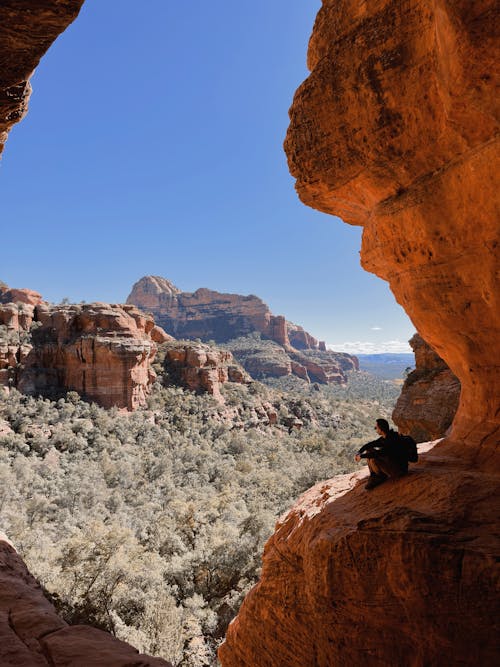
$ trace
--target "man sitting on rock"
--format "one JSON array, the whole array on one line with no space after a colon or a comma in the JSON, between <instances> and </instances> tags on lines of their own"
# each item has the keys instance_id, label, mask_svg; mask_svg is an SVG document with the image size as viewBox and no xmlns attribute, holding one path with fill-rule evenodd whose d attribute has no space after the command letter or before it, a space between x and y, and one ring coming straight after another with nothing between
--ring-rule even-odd
<instances>
[{"instance_id":1,"label":"man sitting on rock","mask_svg":"<svg viewBox=\"0 0 500 667\"><path fill-rule=\"evenodd\" d=\"M380 437L376 440L363 445L356 454L355 460L359 462L361 458L366 458L370 472L370 477L365 487L367 490L371 490L385 481L389 478L396 478L408 473L408 454L407 449L398 433L389 428L387 420L380 418L377 419L375 428Z\"/></svg>"}]
</instances>

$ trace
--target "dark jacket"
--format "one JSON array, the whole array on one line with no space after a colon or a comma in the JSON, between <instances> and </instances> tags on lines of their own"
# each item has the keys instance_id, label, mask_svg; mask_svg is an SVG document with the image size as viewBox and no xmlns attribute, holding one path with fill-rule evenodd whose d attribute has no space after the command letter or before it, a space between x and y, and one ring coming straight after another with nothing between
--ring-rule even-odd
<instances>
[{"instance_id":1,"label":"dark jacket","mask_svg":"<svg viewBox=\"0 0 500 667\"><path fill-rule=\"evenodd\" d=\"M358 453L361 458L388 458L395 462L403 469L408 469L408 457L407 450L398 433L391 429L387 435L364 445L359 449Z\"/></svg>"}]
</instances>

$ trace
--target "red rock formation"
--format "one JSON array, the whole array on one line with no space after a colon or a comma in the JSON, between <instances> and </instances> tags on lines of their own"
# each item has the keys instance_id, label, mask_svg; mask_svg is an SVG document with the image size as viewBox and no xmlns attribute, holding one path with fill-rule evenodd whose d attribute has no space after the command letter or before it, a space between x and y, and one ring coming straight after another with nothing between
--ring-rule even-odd
<instances>
[{"instance_id":1,"label":"red rock formation","mask_svg":"<svg viewBox=\"0 0 500 667\"><path fill-rule=\"evenodd\" d=\"M0 7L0 153L1 153L9 131L13 125L25 116L31 91L29 80L40 59L55 39L77 16L84 0L30 0L21 7L18 0L3 0Z\"/></svg>"},{"instance_id":2,"label":"red rock formation","mask_svg":"<svg viewBox=\"0 0 500 667\"><path fill-rule=\"evenodd\" d=\"M0 303L4 304L11 303L22 303L30 305L37 305L42 303L42 298L39 293L28 289L20 289L10 288L5 285L0 285Z\"/></svg>"},{"instance_id":3,"label":"red rock formation","mask_svg":"<svg viewBox=\"0 0 500 667\"><path fill-rule=\"evenodd\" d=\"M319 349L319 341L307 332L300 326L287 321L287 330L288 336L291 346L298 350L313 349Z\"/></svg>"},{"instance_id":4,"label":"red rock formation","mask_svg":"<svg viewBox=\"0 0 500 667\"><path fill-rule=\"evenodd\" d=\"M27 570L23 562L5 536L0 533L0 631L2 639L0 643L0 664L4 667L12 666L19 667L129 667L172 667L166 661L141 654L131 646L102 631L85 625L68 626L56 613L52 606L43 595L40 586Z\"/></svg>"},{"instance_id":5,"label":"red rock formation","mask_svg":"<svg viewBox=\"0 0 500 667\"><path fill-rule=\"evenodd\" d=\"M496 98L494 82L498 74L496 5L492 2L409 0L404 3L381 0L369 4L326 0L319 13L309 49L308 62L312 74L298 90L290 113L291 123L286 145L291 173L297 178L297 190L303 202L363 227L362 266L389 281L392 291L411 317L421 335L445 361L463 385L460 404L453 428L453 439L470 445L498 443L499 359L492 359L491 341L498 338L500 309L497 273L499 254L496 176L498 172Z\"/></svg>"},{"instance_id":6,"label":"red rock formation","mask_svg":"<svg viewBox=\"0 0 500 667\"><path fill-rule=\"evenodd\" d=\"M224 342L256 332L284 347L284 354L274 349L267 355L261 349L257 355L246 359L245 368L253 377L260 378L265 376L280 377L293 374L305 380L325 383L346 381L345 371L357 368L356 358L327 351L324 342L320 351L318 341L301 327L286 320L284 316L272 314L267 305L259 297L220 293L202 288L193 293L184 293L164 278L149 276L141 279L134 286L126 301L153 313L157 322L166 330L181 338L208 340ZM306 359L297 354L296 349L307 351L312 350L321 352L313 359ZM347 357L351 358L351 363L346 361Z\"/></svg>"},{"instance_id":7,"label":"red rock formation","mask_svg":"<svg viewBox=\"0 0 500 667\"><path fill-rule=\"evenodd\" d=\"M448 665L495 665L498 657L492 624L496 617L495 543L490 530L492 510L498 510L498 478L492 476L475 485L471 473L460 468L459 461L440 455L437 447L423 457L406 479L387 482L370 493L364 491L364 473L344 475L312 487L278 523L274 534L265 547L261 580L246 598L237 618L233 621L219 655L223 667L330 667L334 665L412 665L416 667ZM464 484L470 490L464 495Z\"/></svg>"},{"instance_id":8,"label":"red rock formation","mask_svg":"<svg viewBox=\"0 0 500 667\"><path fill-rule=\"evenodd\" d=\"M418 443L443 437L446 433L452 422L458 406L460 393L460 383L445 363L419 335L415 334L410 342L415 354L416 366L415 370L410 373L403 386L402 392L395 407L392 417L400 432L411 435Z\"/></svg>"},{"instance_id":9,"label":"red rock formation","mask_svg":"<svg viewBox=\"0 0 500 667\"><path fill-rule=\"evenodd\" d=\"M0 322L4 327L0 343L0 384L6 386L15 385L21 392L49 394L64 391L73 390L105 407L115 406L132 410L144 404L155 374L151 367L157 348L156 343L171 339L155 324L153 319L132 306L126 305L91 304L59 306L14 304L0 305Z\"/></svg>"},{"instance_id":10,"label":"red rock formation","mask_svg":"<svg viewBox=\"0 0 500 667\"><path fill-rule=\"evenodd\" d=\"M231 352L201 344L195 343L173 342L166 346L165 357L165 367L179 381L192 391L204 391L214 396L220 402L224 402L220 390L221 386L229 381L244 384L250 383L251 379L245 372L234 360Z\"/></svg>"},{"instance_id":11,"label":"red rock formation","mask_svg":"<svg viewBox=\"0 0 500 667\"><path fill-rule=\"evenodd\" d=\"M494 83L498 78L498 8L492 0L423 0L356 2L349 0L324 0L310 42L308 63L312 74L297 91L290 114L291 124L285 145L300 198L311 206L363 226L362 266L386 279L427 343L442 357L462 383L462 395L450 436L429 453L409 476L386 483L369 493L346 477L320 485L309 491L280 523L265 550L261 583L249 593L219 652L223 667L328 667L332 665L494 665L498 660L497 628L498 534L498 460L500 379L498 353L500 307L498 286L497 157Z\"/></svg>"}]
</instances>

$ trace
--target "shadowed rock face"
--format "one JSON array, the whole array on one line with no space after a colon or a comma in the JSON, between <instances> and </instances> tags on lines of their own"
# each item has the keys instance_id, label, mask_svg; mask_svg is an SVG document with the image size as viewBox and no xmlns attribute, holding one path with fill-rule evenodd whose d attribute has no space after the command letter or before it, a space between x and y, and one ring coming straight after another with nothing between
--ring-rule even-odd
<instances>
[{"instance_id":1,"label":"shadowed rock face","mask_svg":"<svg viewBox=\"0 0 500 667\"><path fill-rule=\"evenodd\" d=\"M418 442L433 440L445 436L454 418L458 405L460 393L460 383L445 363L417 333L410 341L415 354L416 367L414 371L410 373L404 384L392 416L393 420L401 433L409 434Z\"/></svg>"},{"instance_id":2,"label":"shadowed rock face","mask_svg":"<svg viewBox=\"0 0 500 667\"><path fill-rule=\"evenodd\" d=\"M285 146L299 196L306 204L363 227L362 266L385 279L423 337L449 366L462 385L460 405L449 437L413 466L409 475L366 492L356 476L332 480L311 489L279 523L265 549L261 581L248 595L220 650L223 667L330 667L334 665L411 665L415 667L480 664L493 665L498 660L496 583L498 579L498 460L500 379L498 357L500 307L498 285L497 158L494 80L498 79L498 57L493 31L500 25L494 0L372 0L324 0L310 42L308 63L312 73L297 91L290 113L291 123Z\"/></svg>"},{"instance_id":3,"label":"shadowed rock face","mask_svg":"<svg viewBox=\"0 0 500 667\"><path fill-rule=\"evenodd\" d=\"M2 0L0 7L0 153L1 153L11 127L26 115L31 91L29 80L40 59L60 33L76 18L84 0L22 0Z\"/></svg>"},{"instance_id":4,"label":"shadowed rock face","mask_svg":"<svg viewBox=\"0 0 500 667\"><path fill-rule=\"evenodd\" d=\"M27 570L21 559L5 536L0 532L0 624L2 640L0 644L0 664L5 667L66 667L70 666L103 667L130 667L134 665L145 667L172 667L166 661L141 654L131 646L98 629L82 625L68 626L55 612L54 608L44 597L40 586Z\"/></svg>"}]
</instances>

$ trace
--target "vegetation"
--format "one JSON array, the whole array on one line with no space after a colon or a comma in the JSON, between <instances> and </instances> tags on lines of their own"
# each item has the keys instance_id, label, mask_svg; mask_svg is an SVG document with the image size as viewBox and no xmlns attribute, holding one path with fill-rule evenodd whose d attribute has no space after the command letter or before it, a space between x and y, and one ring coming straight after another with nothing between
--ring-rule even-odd
<instances>
[{"instance_id":1,"label":"vegetation","mask_svg":"<svg viewBox=\"0 0 500 667\"><path fill-rule=\"evenodd\" d=\"M66 620L92 623L135 645L142 651L161 656L182 667L216 665L215 651L244 596L258 578L263 545L272 531L277 517L293 504L298 495L319 480L352 470L354 450L373 436L373 419L390 414L395 400L395 387L364 374L352 373L348 387L312 386L290 377L263 384L224 386L225 406L218 405L212 397L156 384L147 408L128 415L86 403L73 391L56 401L0 391L0 503L3 527ZM270 426L262 416L262 403L273 406L278 422ZM290 426L292 416L303 424L300 430Z\"/></svg>"}]
</instances>

